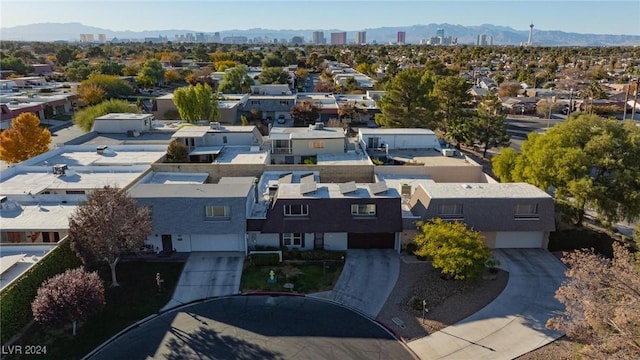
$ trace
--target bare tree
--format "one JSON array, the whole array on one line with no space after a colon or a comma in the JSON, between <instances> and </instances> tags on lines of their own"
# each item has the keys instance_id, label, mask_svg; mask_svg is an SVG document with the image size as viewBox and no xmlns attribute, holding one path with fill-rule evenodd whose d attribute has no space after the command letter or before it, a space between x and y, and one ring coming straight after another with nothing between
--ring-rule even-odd
<instances>
[{"instance_id":1,"label":"bare tree","mask_svg":"<svg viewBox=\"0 0 640 360\"><path fill-rule=\"evenodd\" d=\"M104 287L102 281L96 272L89 273L82 268L76 268L57 275L45 281L40 287L34 300L31 305L34 319L39 322L58 324L72 323L74 337L76 334L76 322L85 320L92 314L101 310L105 304Z\"/></svg>"},{"instance_id":2,"label":"bare tree","mask_svg":"<svg viewBox=\"0 0 640 360\"><path fill-rule=\"evenodd\" d=\"M122 253L138 251L152 231L150 214L146 207L137 207L134 199L130 197L123 191L108 186L96 190L88 196L88 200L79 206L69 218L69 236L72 248L85 264L89 264L101 261L107 262L111 269L112 281L111 287L118 286L115 269Z\"/></svg>"},{"instance_id":3,"label":"bare tree","mask_svg":"<svg viewBox=\"0 0 640 360\"><path fill-rule=\"evenodd\" d=\"M613 243L614 259L607 259L585 249L564 255L563 261L568 267L566 274L569 280L556 291L556 298L566 306L565 314L548 320L547 327L566 332L568 336L586 345L580 351L591 358L628 359L640 357L640 285L640 277L638 263L630 252L622 245Z\"/></svg>"}]
</instances>

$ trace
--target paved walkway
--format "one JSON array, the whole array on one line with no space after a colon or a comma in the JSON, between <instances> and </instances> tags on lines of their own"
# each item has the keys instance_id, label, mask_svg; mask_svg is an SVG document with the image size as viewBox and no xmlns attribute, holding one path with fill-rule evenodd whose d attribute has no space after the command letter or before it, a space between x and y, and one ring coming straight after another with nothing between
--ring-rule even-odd
<instances>
[{"instance_id":1,"label":"paved walkway","mask_svg":"<svg viewBox=\"0 0 640 360\"><path fill-rule=\"evenodd\" d=\"M344 268L333 290L326 292L311 294L310 296L327 299L355 309L373 318L377 317L394 287L398 278L400 266L399 256L394 250L372 249L362 250L348 250Z\"/></svg>"},{"instance_id":2,"label":"paved walkway","mask_svg":"<svg viewBox=\"0 0 640 360\"><path fill-rule=\"evenodd\" d=\"M186 262L177 285L174 292L173 297L169 302L161 311L164 311L194 301L214 297L238 294L240 286L243 264L245 256L243 252L192 252Z\"/></svg>"},{"instance_id":3,"label":"paved walkway","mask_svg":"<svg viewBox=\"0 0 640 360\"><path fill-rule=\"evenodd\" d=\"M382 359L386 360L401 359L413 360L417 358L404 344L396 339L385 329L374 321L344 307L326 301L300 296L234 296L214 299L167 312L126 332L86 358L93 359L258 359L262 360L277 359L359 360Z\"/></svg>"},{"instance_id":4,"label":"paved walkway","mask_svg":"<svg viewBox=\"0 0 640 360\"><path fill-rule=\"evenodd\" d=\"M545 324L549 318L562 312L564 308L554 297L555 291L565 279L564 273L566 269L563 264L548 251L540 249L504 249L494 251L494 255L501 263L500 267L509 271L509 281L505 289L494 301L478 312L455 324L428 336L408 343L409 347L422 359L512 359L541 347L562 336L562 333L546 329Z\"/></svg>"}]
</instances>

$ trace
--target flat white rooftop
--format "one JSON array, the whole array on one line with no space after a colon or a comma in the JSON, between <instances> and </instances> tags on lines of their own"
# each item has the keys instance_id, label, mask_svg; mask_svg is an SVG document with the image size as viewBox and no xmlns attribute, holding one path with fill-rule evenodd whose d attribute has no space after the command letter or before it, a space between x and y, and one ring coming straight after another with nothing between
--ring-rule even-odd
<instances>
[{"instance_id":1,"label":"flat white rooftop","mask_svg":"<svg viewBox=\"0 0 640 360\"><path fill-rule=\"evenodd\" d=\"M68 217L76 210L76 205L50 204L45 204L41 205L23 205L10 210L3 209L0 213L0 219L2 223L2 231L16 231L20 232L31 231L42 231L46 230L53 231L68 230L69 226Z\"/></svg>"},{"instance_id":2,"label":"flat white rooftop","mask_svg":"<svg viewBox=\"0 0 640 360\"><path fill-rule=\"evenodd\" d=\"M111 113L96 118L95 120L142 120L147 119L153 117L153 115L149 114L126 113Z\"/></svg>"},{"instance_id":3,"label":"flat white rooftop","mask_svg":"<svg viewBox=\"0 0 640 360\"><path fill-rule=\"evenodd\" d=\"M433 131L429 129L411 128L359 128L358 132L363 135L436 135Z\"/></svg>"},{"instance_id":4,"label":"flat white rooftop","mask_svg":"<svg viewBox=\"0 0 640 360\"><path fill-rule=\"evenodd\" d=\"M268 150L254 150L259 148L258 147L240 146L225 146L214 161L214 163L225 164L265 164L268 162L269 156Z\"/></svg>"},{"instance_id":5,"label":"flat white rooftop","mask_svg":"<svg viewBox=\"0 0 640 360\"><path fill-rule=\"evenodd\" d=\"M1 182L0 183L0 194L4 195L19 194L36 194L46 190L61 190L65 191L84 190L101 188L105 186L110 186L119 188L128 185L138 177L143 171L137 171L123 172L125 171L113 172L104 171L98 172L87 172L75 171L71 172L67 169L67 175L61 176L57 176L50 172L21 172Z\"/></svg>"},{"instance_id":6,"label":"flat white rooftop","mask_svg":"<svg viewBox=\"0 0 640 360\"><path fill-rule=\"evenodd\" d=\"M551 198L551 196L535 186L525 183L433 183L422 185L431 198L440 198L444 199L455 198L525 198Z\"/></svg>"},{"instance_id":7,"label":"flat white rooftop","mask_svg":"<svg viewBox=\"0 0 640 360\"><path fill-rule=\"evenodd\" d=\"M141 184L204 184L209 176L207 173L184 173L162 172L153 172L147 176L138 183Z\"/></svg>"},{"instance_id":8,"label":"flat white rooftop","mask_svg":"<svg viewBox=\"0 0 640 360\"><path fill-rule=\"evenodd\" d=\"M45 153L21 163L21 165L36 166L51 166L55 164L67 164L69 168L81 166L109 166L140 165L148 165L161 159L166 153L167 145L148 145L109 145L103 155L97 153L96 149L97 145L68 145Z\"/></svg>"},{"instance_id":9,"label":"flat white rooftop","mask_svg":"<svg viewBox=\"0 0 640 360\"><path fill-rule=\"evenodd\" d=\"M369 157L362 151L357 152L351 151L351 152L335 154L317 154L317 164L320 165L371 165L372 163Z\"/></svg>"},{"instance_id":10,"label":"flat white rooftop","mask_svg":"<svg viewBox=\"0 0 640 360\"><path fill-rule=\"evenodd\" d=\"M1 244L0 247L0 265L3 271L0 274L0 290L2 290L14 280L19 277L36 263L42 259L45 255L57 246L57 244L42 244L34 245L30 244L22 245Z\"/></svg>"}]
</instances>

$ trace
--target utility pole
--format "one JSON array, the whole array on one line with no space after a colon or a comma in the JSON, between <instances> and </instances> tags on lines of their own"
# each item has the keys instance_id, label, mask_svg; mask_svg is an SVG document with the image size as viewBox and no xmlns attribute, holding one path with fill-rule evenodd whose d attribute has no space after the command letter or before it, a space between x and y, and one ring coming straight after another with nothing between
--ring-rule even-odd
<instances>
[{"instance_id":1,"label":"utility pole","mask_svg":"<svg viewBox=\"0 0 640 360\"><path fill-rule=\"evenodd\" d=\"M623 121L626 121L627 108L628 102L629 93L631 89L631 79L629 79L627 86L625 89L625 98L623 108Z\"/></svg>"},{"instance_id":2,"label":"utility pole","mask_svg":"<svg viewBox=\"0 0 640 360\"><path fill-rule=\"evenodd\" d=\"M640 87L640 78L639 76L636 80L636 84L634 94L634 99L632 111L632 120L636 121L635 120L635 116L637 105L638 91L639 93Z\"/></svg>"}]
</instances>

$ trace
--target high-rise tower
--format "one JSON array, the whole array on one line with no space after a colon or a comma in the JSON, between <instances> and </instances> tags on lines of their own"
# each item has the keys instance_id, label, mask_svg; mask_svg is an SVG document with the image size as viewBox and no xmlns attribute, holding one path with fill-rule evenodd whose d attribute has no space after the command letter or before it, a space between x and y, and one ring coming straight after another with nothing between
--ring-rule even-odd
<instances>
[{"instance_id":1,"label":"high-rise tower","mask_svg":"<svg viewBox=\"0 0 640 360\"><path fill-rule=\"evenodd\" d=\"M530 29L528 39L527 45L530 46L532 45L532 33L534 26L534 25L531 21L530 27L529 25Z\"/></svg>"}]
</instances>

